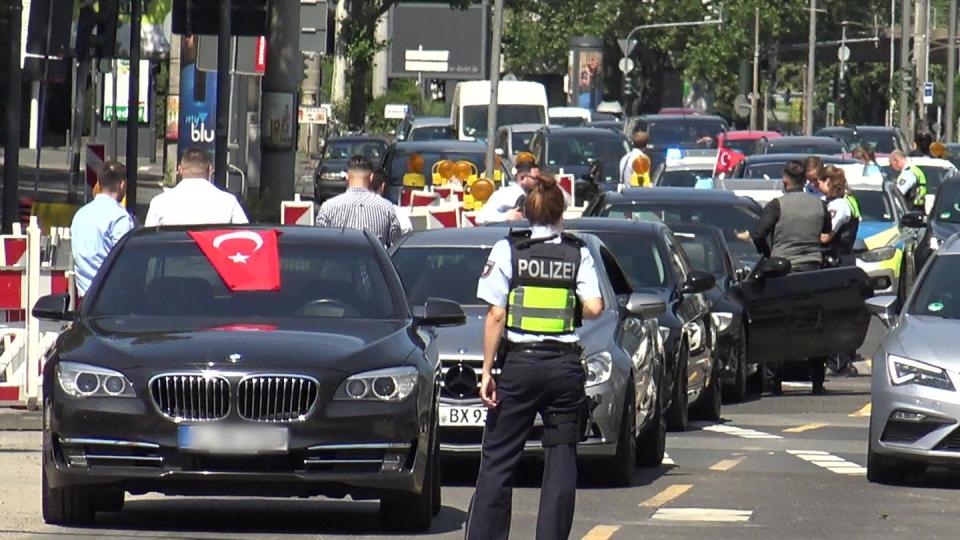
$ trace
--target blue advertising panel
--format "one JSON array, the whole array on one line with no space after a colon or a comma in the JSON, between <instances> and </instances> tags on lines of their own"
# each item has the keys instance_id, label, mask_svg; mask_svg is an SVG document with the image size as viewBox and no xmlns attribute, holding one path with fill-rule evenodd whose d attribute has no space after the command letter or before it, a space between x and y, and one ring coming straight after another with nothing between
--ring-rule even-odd
<instances>
[{"instance_id":1,"label":"blue advertising panel","mask_svg":"<svg viewBox=\"0 0 960 540\"><path fill-rule=\"evenodd\" d=\"M180 85L179 118L178 159L186 149L193 147L203 148L215 159L216 101L217 88L216 74L198 70L196 65L198 48L198 40L196 36L183 36L182 40Z\"/></svg>"}]
</instances>

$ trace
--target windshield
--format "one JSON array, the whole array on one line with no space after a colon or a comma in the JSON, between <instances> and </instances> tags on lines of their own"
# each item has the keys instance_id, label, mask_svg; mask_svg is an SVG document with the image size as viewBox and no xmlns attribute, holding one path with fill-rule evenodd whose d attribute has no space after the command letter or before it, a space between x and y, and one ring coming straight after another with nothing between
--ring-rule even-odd
<instances>
[{"instance_id":1,"label":"windshield","mask_svg":"<svg viewBox=\"0 0 960 540\"><path fill-rule=\"evenodd\" d=\"M720 244L715 241L715 237L700 233L686 232L674 232L674 236L683 248L694 270L712 273L719 276L724 274L726 270L723 261L724 256Z\"/></svg>"},{"instance_id":2,"label":"windshield","mask_svg":"<svg viewBox=\"0 0 960 540\"><path fill-rule=\"evenodd\" d=\"M603 178L605 182L620 182L618 167L621 158L629 152L629 147L626 141L621 137L611 137L609 133L604 133L604 136L588 135L551 135L548 142L547 166L552 169L566 168L579 166L584 167L589 166L591 161L599 161L602 167Z\"/></svg>"},{"instance_id":3,"label":"windshield","mask_svg":"<svg viewBox=\"0 0 960 540\"><path fill-rule=\"evenodd\" d=\"M663 257L657 247L655 238L651 235L628 234L590 231L603 241L619 263L633 289L644 288L663 288L666 283L666 275Z\"/></svg>"},{"instance_id":4,"label":"windshield","mask_svg":"<svg viewBox=\"0 0 960 540\"><path fill-rule=\"evenodd\" d=\"M939 167L927 165L920 165L919 167L923 172L927 182L927 190L929 194L936 194L941 184L945 179L960 176L960 172L955 169L946 167ZM882 172L886 178L895 181L899 174L889 166L882 167Z\"/></svg>"},{"instance_id":5,"label":"windshield","mask_svg":"<svg viewBox=\"0 0 960 540\"><path fill-rule=\"evenodd\" d=\"M415 127L410 133L407 139L409 141L421 141L444 140L448 140L457 139L449 126L444 125L442 126L431 126Z\"/></svg>"},{"instance_id":6,"label":"windshield","mask_svg":"<svg viewBox=\"0 0 960 540\"><path fill-rule=\"evenodd\" d=\"M330 141L326 146L323 155L324 159L348 159L355 155L362 155L372 161L375 165L379 163L386 149L386 143L381 141Z\"/></svg>"},{"instance_id":7,"label":"windshield","mask_svg":"<svg viewBox=\"0 0 960 540\"><path fill-rule=\"evenodd\" d=\"M530 152L530 144L534 136L534 132L513 132L511 137L512 149L513 153L517 154L521 152Z\"/></svg>"},{"instance_id":8,"label":"windshield","mask_svg":"<svg viewBox=\"0 0 960 540\"><path fill-rule=\"evenodd\" d=\"M857 200L861 214L861 221L869 221L892 222L894 213L890 207L889 200L882 191L874 191L857 191L853 194Z\"/></svg>"},{"instance_id":9,"label":"windshield","mask_svg":"<svg viewBox=\"0 0 960 540\"><path fill-rule=\"evenodd\" d=\"M929 270L923 280L919 285L908 312L912 315L922 315L939 317L947 319L960 319L960 289L956 277L960 272L960 256L954 255L942 255L934 258Z\"/></svg>"},{"instance_id":10,"label":"windshield","mask_svg":"<svg viewBox=\"0 0 960 540\"><path fill-rule=\"evenodd\" d=\"M930 219L941 222L952 223L960 223L960 182L949 182L944 184L936 196L934 205L930 215Z\"/></svg>"},{"instance_id":11,"label":"windshield","mask_svg":"<svg viewBox=\"0 0 960 540\"><path fill-rule=\"evenodd\" d=\"M826 130L816 133L816 136L830 137L839 141L847 148L851 149L860 143L859 142L853 131L844 129L835 131L830 130Z\"/></svg>"},{"instance_id":12,"label":"windshield","mask_svg":"<svg viewBox=\"0 0 960 540\"><path fill-rule=\"evenodd\" d=\"M713 188L713 169L691 170L671 170L667 169L662 172L657 181L657 185L668 187L676 187L699 188L708 189Z\"/></svg>"},{"instance_id":13,"label":"windshield","mask_svg":"<svg viewBox=\"0 0 960 540\"><path fill-rule=\"evenodd\" d=\"M498 128L505 125L527 123L546 124L545 107L537 105L508 105L500 104L498 107L496 127ZM487 131L488 105L472 105L462 107L462 129L464 134L470 137L485 139Z\"/></svg>"},{"instance_id":14,"label":"windshield","mask_svg":"<svg viewBox=\"0 0 960 540\"><path fill-rule=\"evenodd\" d=\"M281 288L277 291L231 291L193 240L145 244L128 243L112 266L90 310L90 316L126 317L131 316L203 317L233 320L255 318L331 318L394 319L399 313L381 269L369 247L358 248L322 249L318 246L284 242L282 235L279 243Z\"/></svg>"},{"instance_id":15,"label":"windshield","mask_svg":"<svg viewBox=\"0 0 960 540\"><path fill-rule=\"evenodd\" d=\"M483 269L490 252L489 248L457 247L439 247L422 248L413 247L399 249L391 256L412 305L423 305L429 297L443 298L465 305L480 305L481 303L476 297L475 281Z\"/></svg>"},{"instance_id":16,"label":"windshield","mask_svg":"<svg viewBox=\"0 0 960 540\"><path fill-rule=\"evenodd\" d=\"M423 171L427 185L432 183L432 172L434 164L445 159L454 161L465 160L474 164L478 171L483 169L485 157L483 153L473 153L451 152L446 153L434 152L412 152L404 150L394 153L390 161L385 167L389 176L391 185L402 185L403 177L408 171L408 159L412 153L420 154L424 161Z\"/></svg>"},{"instance_id":17,"label":"windshield","mask_svg":"<svg viewBox=\"0 0 960 540\"><path fill-rule=\"evenodd\" d=\"M759 217L752 208L739 205L699 204L695 201L687 203L649 203L627 204L613 206L606 210L607 217L647 221L656 221L668 224L677 223L694 223L718 227L723 233L731 254L736 259L755 259L758 254L752 241L745 241L737 238L737 233L753 231Z\"/></svg>"},{"instance_id":18,"label":"windshield","mask_svg":"<svg viewBox=\"0 0 960 540\"><path fill-rule=\"evenodd\" d=\"M829 143L791 143L775 144L766 148L765 154L802 154L806 155L815 154L839 154L845 151L844 144L839 141L833 141L833 144Z\"/></svg>"},{"instance_id":19,"label":"windshield","mask_svg":"<svg viewBox=\"0 0 960 540\"><path fill-rule=\"evenodd\" d=\"M859 131L859 140L855 142L860 145L868 144L875 153L888 154L895 150L899 149L899 141L893 132L885 131Z\"/></svg>"},{"instance_id":20,"label":"windshield","mask_svg":"<svg viewBox=\"0 0 960 540\"><path fill-rule=\"evenodd\" d=\"M717 148L716 136L726 130L726 126L722 121L710 119L684 119L682 120L655 120L647 122L647 131L650 138L650 148L659 148L678 147L683 148Z\"/></svg>"},{"instance_id":21,"label":"windshield","mask_svg":"<svg viewBox=\"0 0 960 540\"><path fill-rule=\"evenodd\" d=\"M586 125L586 120L582 117L571 116L569 117L550 117L550 124L552 125L564 127L580 127Z\"/></svg>"},{"instance_id":22,"label":"windshield","mask_svg":"<svg viewBox=\"0 0 960 540\"><path fill-rule=\"evenodd\" d=\"M747 156L753 155L756 143L756 139L739 139L737 140L724 140L724 146Z\"/></svg>"}]
</instances>

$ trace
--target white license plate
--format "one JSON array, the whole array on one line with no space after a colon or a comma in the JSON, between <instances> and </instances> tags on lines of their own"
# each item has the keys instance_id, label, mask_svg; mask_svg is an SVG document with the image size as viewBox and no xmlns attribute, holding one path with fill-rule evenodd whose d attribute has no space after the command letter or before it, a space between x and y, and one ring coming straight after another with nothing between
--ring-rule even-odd
<instances>
[{"instance_id":1,"label":"white license plate","mask_svg":"<svg viewBox=\"0 0 960 540\"><path fill-rule=\"evenodd\" d=\"M487 409L482 406L469 406L461 407L440 405L440 426L482 426L485 424Z\"/></svg>"},{"instance_id":2,"label":"white license plate","mask_svg":"<svg viewBox=\"0 0 960 540\"><path fill-rule=\"evenodd\" d=\"M287 427L259 426L195 425L179 426L178 433L178 445L180 449L201 452L223 454L255 454L284 453L288 451L289 435Z\"/></svg>"}]
</instances>

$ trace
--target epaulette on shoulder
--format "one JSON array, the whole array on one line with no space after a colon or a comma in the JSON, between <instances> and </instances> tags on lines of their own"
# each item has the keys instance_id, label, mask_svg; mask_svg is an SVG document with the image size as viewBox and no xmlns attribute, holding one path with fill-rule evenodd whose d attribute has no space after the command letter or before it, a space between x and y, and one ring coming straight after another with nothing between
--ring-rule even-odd
<instances>
[{"instance_id":1,"label":"epaulette on shoulder","mask_svg":"<svg viewBox=\"0 0 960 540\"><path fill-rule=\"evenodd\" d=\"M508 233L508 237L513 240L520 240L529 239L532 235L532 230L528 228L521 229L510 229Z\"/></svg>"},{"instance_id":2,"label":"epaulette on shoulder","mask_svg":"<svg viewBox=\"0 0 960 540\"><path fill-rule=\"evenodd\" d=\"M583 247L586 245L583 239L576 235L564 231L561 235L563 241L574 245L578 247Z\"/></svg>"}]
</instances>

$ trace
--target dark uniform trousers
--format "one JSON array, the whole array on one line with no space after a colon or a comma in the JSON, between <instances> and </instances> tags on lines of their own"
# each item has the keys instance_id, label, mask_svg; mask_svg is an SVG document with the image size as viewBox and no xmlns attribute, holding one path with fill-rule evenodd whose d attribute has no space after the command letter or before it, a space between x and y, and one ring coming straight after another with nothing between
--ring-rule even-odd
<instances>
[{"instance_id":1,"label":"dark uniform trousers","mask_svg":"<svg viewBox=\"0 0 960 540\"><path fill-rule=\"evenodd\" d=\"M812 357L807 359L809 375L811 382L814 386L822 385L825 380L825 369L827 357ZM791 270L793 272L803 272L821 270L821 264L801 264Z\"/></svg>"},{"instance_id":2,"label":"dark uniform trousers","mask_svg":"<svg viewBox=\"0 0 960 540\"><path fill-rule=\"evenodd\" d=\"M514 344L507 354L496 388L499 405L488 413L483 437L480 469L475 493L470 505L465 536L467 540L498 540L509 538L512 507L512 478L538 411L544 417L557 414L569 417L579 412L585 399L585 377L579 353L524 349L522 344ZM537 540L560 540L568 538L574 515L577 477L576 448L580 437L578 421L565 421L553 427L544 426L545 464L539 506L536 535Z\"/></svg>"}]
</instances>

